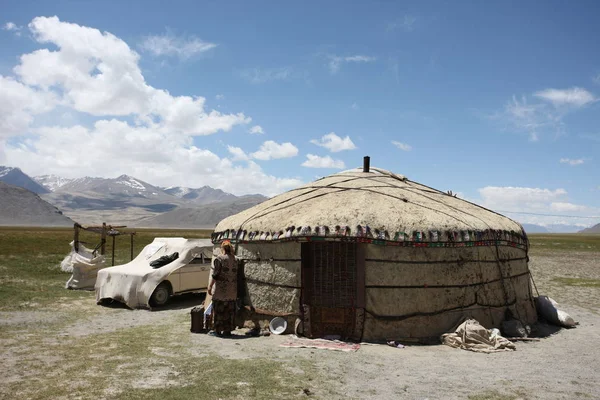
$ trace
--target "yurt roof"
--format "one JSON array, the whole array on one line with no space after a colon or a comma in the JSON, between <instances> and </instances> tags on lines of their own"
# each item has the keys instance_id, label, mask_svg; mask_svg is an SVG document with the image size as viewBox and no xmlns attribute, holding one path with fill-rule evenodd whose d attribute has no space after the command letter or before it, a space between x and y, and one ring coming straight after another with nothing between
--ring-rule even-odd
<instances>
[{"instance_id":1,"label":"yurt roof","mask_svg":"<svg viewBox=\"0 0 600 400\"><path fill-rule=\"evenodd\" d=\"M469 242L487 239L500 239L526 244L526 236L520 224L504 216L449 194L412 181L403 176L381 169L367 167L345 171L331 175L276 196L262 203L222 220L216 227L212 239L216 243L225 239L241 241L266 240L290 240L311 237L340 238L369 238L399 242Z\"/></svg>"}]
</instances>

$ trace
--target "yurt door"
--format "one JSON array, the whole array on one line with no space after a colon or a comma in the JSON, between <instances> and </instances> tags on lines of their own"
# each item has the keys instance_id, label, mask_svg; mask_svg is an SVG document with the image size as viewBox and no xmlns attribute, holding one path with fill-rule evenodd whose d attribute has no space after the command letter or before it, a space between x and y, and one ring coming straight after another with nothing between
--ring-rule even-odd
<instances>
[{"instance_id":1,"label":"yurt door","mask_svg":"<svg viewBox=\"0 0 600 400\"><path fill-rule=\"evenodd\" d=\"M362 245L354 243L334 242L310 242L302 244L302 275L303 285L302 296L304 328L304 334L309 337L322 337L328 335L340 335L342 338L360 340L362 335L362 328L364 320L364 249Z\"/></svg>"}]
</instances>

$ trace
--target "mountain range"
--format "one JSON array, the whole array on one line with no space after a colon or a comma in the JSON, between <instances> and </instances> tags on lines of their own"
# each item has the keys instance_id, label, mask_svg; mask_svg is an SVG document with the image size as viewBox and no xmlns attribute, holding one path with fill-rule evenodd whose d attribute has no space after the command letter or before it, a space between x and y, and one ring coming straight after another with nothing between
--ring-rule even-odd
<instances>
[{"instance_id":1,"label":"mountain range","mask_svg":"<svg viewBox=\"0 0 600 400\"><path fill-rule=\"evenodd\" d=\"M128 175L122 175L116 178L87 177L71 179L53 175L44 175L31 178L18 168L0 166L0 181L9 185L21 187L39 195L38 200L47 202L51 216L60 210L73 220L85 225L102 223L125 224L132 227L193 228L212 228L222 219L262 202L268 198L259 194L239 196L206 186L193 188L175 186L169 187L158 187ZM600 224L583 230L580 226L570 225L548 225L522 224L527 233L572 233L577 232L600 233ZM0 225L7 225L6 221L14 221L13 215L23 215L6 211L9 207L2 207L0 214ZM33 210L29 217L22 221L35 221ZM16 205L13 192L11 199L11 211ZM0 204L9 204L7 199L0 197ZM3 196L8 196L9 189L4 188ZM30 206L38 202L28 199Z\"/></svg>"},{"instance_id":2,"label":"mountain range","mask_svg":"<svg viewBox=\"0 0 600 400\"><path fill-rule=\"evenodd\" d=\"M582 232L582 227L579 225L557 224L549 224L544 226L535 224L529 224L525 223L521 224L527 233L575 233Z\"/></svg>"},{"instance_id":3,"label":"mountain range","mask_svg":"<svg viewBox=\"0 0 600 400\"><path fill-rule=\"evenodd\" d=\"M21 186L40 194L40 198L63 211L65 215L84 225L97 224L102 222L124 224L133 227L162 227L211 228L223 218L266 200L266 196L258 195L238 196L205 186L199 188L171 187L166 188L155 186L131 176L124 175L114 178L85 177L74 179L65 178L54 175L44 175L31 178L18 168L0 167L0 180L15 186ZM195 211L196 218L187 217L184 221L180 216L184 212L180 211L172 214L161 215L178 209ZM155 220L159 215L161 219ZM210 204L209 208L204 207Z\"/></svg>"}]
</instances>

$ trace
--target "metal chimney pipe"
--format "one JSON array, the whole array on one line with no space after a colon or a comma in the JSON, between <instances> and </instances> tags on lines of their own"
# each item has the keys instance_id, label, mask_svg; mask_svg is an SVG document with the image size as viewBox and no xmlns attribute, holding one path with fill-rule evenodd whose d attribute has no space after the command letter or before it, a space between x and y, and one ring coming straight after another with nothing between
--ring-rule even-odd
<instances>
[{"instance_id":1,"label":"metal chimney pipe","mask_svg":"<svg viewBox=\"0 0 600 400\"><path fill-rule=\"evenodd\" d=\"M363 172L369 172L370 168L370 158L369 156L365 156L364 158L363 167Z\"/></svg>"}]
</instances>

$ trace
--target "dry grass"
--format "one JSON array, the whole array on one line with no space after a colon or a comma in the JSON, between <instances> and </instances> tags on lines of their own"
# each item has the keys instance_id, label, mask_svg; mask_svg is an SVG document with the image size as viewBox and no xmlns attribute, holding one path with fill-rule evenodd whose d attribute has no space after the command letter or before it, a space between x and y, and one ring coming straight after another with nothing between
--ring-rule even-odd
<instances>
[{"instance_id":1,"label":"dry grass","mask_svg":"<svg viewBox=\"0 0 600 400\"><path fill-rule=\"evenodd\" d=\"M266 398L271 394L281 397L295 396L314 383L325 385L318 380L314 367L307 362L294 366L302 368L302 374L295 378L293 384L286 380L286 364L259 357L250 359L226 360L216 355L208 345L191 344L186 321L184 329L183 323L157 326L143 326L105 334L96 334L78 338L65 336L57 326L21 337L21 332L3 333L3 341L15 344L3 358L12 360L0 393L10 399L24 398L33 399L86 398L161 399L211 398L215 394L224 399L247 398ZM23 385L22 378L27 380L28 385ZM177 337L176 342L167 339ZM49 342L48 337L55 338Z\"/></svg>"}]
</instances>

